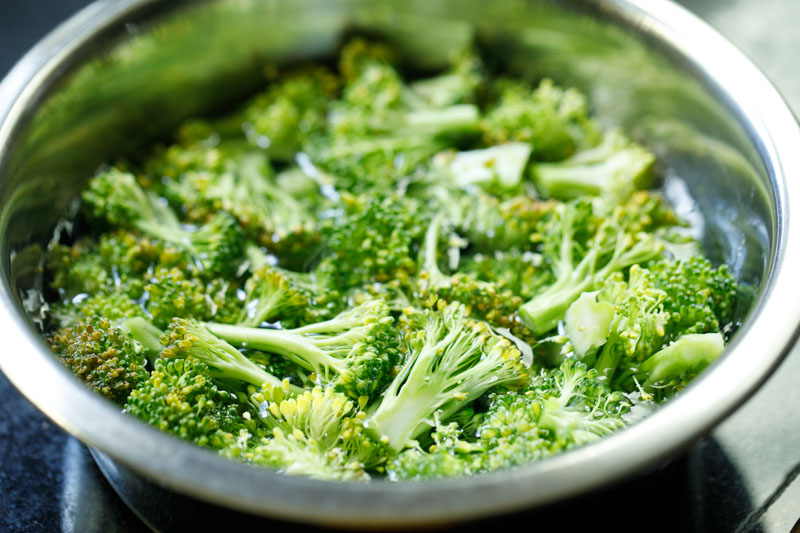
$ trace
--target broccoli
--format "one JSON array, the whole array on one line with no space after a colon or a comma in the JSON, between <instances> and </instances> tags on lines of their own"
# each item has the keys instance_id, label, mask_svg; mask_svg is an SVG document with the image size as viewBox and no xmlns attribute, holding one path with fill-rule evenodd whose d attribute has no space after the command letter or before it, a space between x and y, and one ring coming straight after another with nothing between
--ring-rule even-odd
<instances>
[{"instance_id":1,"label":"broccoli","mask_svg":"<svg viewBox=\"0 0 800 533\"><path fill-rule=\"evenodd\" d=\"M217 209L222 209L232 214L247 234L291 264L303 260L319 239L315 217L301 202L278 186L272 169L263 152L251 151L239 155L227 171L206 181L200 191L203 200Z\"/></svg>"},{"instance_id":2,"label":"broccoli","mask_svg":"<svg viewBox=\"0 0 800 533\"><path fill-rule=\"evenodd\" d=\"M565 160L557 162L539 162L530 167L537 190L545 197L566 200L586 196L602 196L608 199L622 199L636 190L647 188L653 185L653 168L655 156L637 144L630 141L616 129L605 135L602 143L597 146L580 151Z\"/></svg>"},{"instance_id":3,"label":"broccoli","mask_svg":"<svg viewBox=\"0 0 800 533\"><path fill-rule=\"evenodd\" d=\"M404 317L408 334L404 340L405 360L399 372L377 402L369 407L367 421L370 431L392 451L400 451L432 426L434 413L439 412L443 421L489 389L503 385L520 385L527 377L520 353L507 339L493 333L486 323L468 318L465 307L457 302L447 305L439 305L437 310L407 310Z\"/></svg>"},{"instance_id":4,"label":"broccoli","mask_svg":"<svg viewBox=\"0 0 800 533\"><path fill-rule=\"evenodd\" d=\"M498 395L493 400L478 429L479 443L485 448L482 470L492 470L521 464L590 443L624 427L626 423L623 417L630 409L632 403L621 393L610 389L593 369L588 369L583 363L569 357L556 369L542 372L527 389Z\"/></svg>"},{"instance_id":5,"label":"broccoli","mask_svg":"<svg viewBox=\"0 0 800 533\"><path fill-rule=\"evenodd\" d=\"M59 327L73 327L84 321L93 317L102 317L116 324L126 319L139 316L146 316L146 312L137 301L133 299L125 291L103 290L90 294L83 294L71 299L52 305L50 312L51 320Z\"/></svg>"},{"instance_id":6,"label":"broccoli","mask_svg":"<svg viewBox=\"0 0 800 533\"><path fill-rule=\"evenodd\" d=\"M248 422L254 418L251 407L238 402L236 395L222 388L211 378L208 366L192 357L181 359L158 358L148 379L131 393L125 404L125 412L161 430L203 447L220 448L226 444L225 434L234 434L253 425Z\"/></svg>"},{"instance_id":7,"label":"broccoli","mask_svg":"<svg viewBox=\"0 0 800 533\"><path fill-rule=\"evenodd\" d=\"M656 392L663 398L671 396L683 389L694 377L719 357L724 350L724 338L720 332L699 334L688 334L681 337L645 360L633 371L641 386L645 391Z\"/></svg>"},{"instance_id":8,"label":"broccoli","mask_svg":"<svg viewBox=\"0 0 800 533\"><path fill-rule=\"evenodd\" d=\"M311 66L291 73L284 74L280 80L272 83L264 92L252 99L243 113L245 122L243 128L249 140L266 151L273 158L289 162L312 134L324 130L329 103L338 92L339 81L336 76L322 66Z\"/></svg>"},{"instance_id":9,"label":"broccoli","mask_svg":"<svg viewBox=\"0 0 800 533\"><path fill-rule=\"evenodd\" d=\"M625 367L637 364L663 346L666 328L671 315L663 309L663 303L666 298L666 293L656 287L651 272L634 264L630 269L628 282L611 280L600 294L601 298L607 299L606 303L613 312L613 316L610 322L606 341L599 352L594 367L611 382L615 378L621 364Z\"/></svg>"},{"instance_id":10,"label":"broccoli","mask_svg":"<svg viewBox=\"0 0 800 533\"><path fill-rule=\"evenodd\" d=\"M444 219L444 215L437 215L426 232L424 245L421 255L421 270L418 276L421 300L439 300L449 303L454 301L463 303L470 315L488 322L493 325L509 329L516 324L516 312L523 300L509 291L501 292L493 283L476 279L469 275L457 272L449 277L439 270L438 262L439 258L438 247L439 237Z\"/></svg>"},{"instance_id":11,"label":"broccoli","mask_svg":"<svg viewBox=\"0 0 800 533\"><path fill-rule=\"evenodd\" d=\"M735 279L725 264L713 269L710 260L700 257L694 257L681 261L660 261L647 267L654 272L657 287L665 292L664 310L671 316L664 341L673 341L686 334L722 332L729 335L737 307L739 287Z\"/></svg>"},{"instance_id":12,"label":"broccoli","mask_svg":"<svg viewBox=\"0 0 800 533\"><path fill-rule=\"evenodd\" d=\"M237 269L244 249L242 229L230 215L221 211L205 224L193 231L188 230L182 226L174 213L149 191L143 190L132 174L113 169L94 176L81 196L88 213L96 219L104 219L111 225L126 228L134 228L144 233L184 249L207 274L229 274Z\"/></svg>"},{"instance_id":13,"label":"broccoli","mask_svg":"<svg viewBox=\"0 0 800 533\"><path fill-rule=\"evenodd\" d=\"M145 366L146 360L142 346L129 338L117 328L106 318L92 318L73 326L60 329L48 339L49 344L60 360L87 385L118 404L124 404L131 392L149 378Z\"/></svg>"},{"instance_id":14,"label":"broccoli","mask_svg":"<svg viewBox=\"0 0 800 533\"><path fill-rule=\"evenodd\" d=\"M281 387L282 380L264 370L250 360L242 353L223 340L218 338L207 329L203 324L191 319L175 318L162 338L162 342L165 346L161 353L162 358L184 358L191 357L209 366L208 375L212 377L239 380L253 385L260 386L265 383L275 387ZM302 388L295 386L290 386L290 390L295 393L302 393Z\"/></svg>"},{"instance_id":15,"label":"broccoli","mask_svg":"<svg viewBox=\"0 0 800 533\"><path fill-rule=\"evenodd\" d=\"M579 148L595 146L600 136L598 125L588 116L586 100L581 93L573 89L562 89L554 85L552 81L544 79L534 91L522 82L505 79L496 82L495 90L499 98L489 110L482 122L481 127L485 143L489 146L515 141L530 143L533 150L532 157L537 160L558 161L572 156Z\"/></svg>"},{"instance_id":16,"label":"broccoli","mask_svg":"<svg viewBox=\"0 0 800 533\"><path fill-rule=\"evenodd\" d=\"M722 352L723 343L718 320L708 299L709 289L704 284L716 279L726 289L717 292L724 310L730 307L730 298L735 298L735 286L725 269L713 270L707 261L698 259L685 262L657 262L652 270L635 265L631 266L627 282L618 274L610 278L602 290L584 294L568 308L565 320L565 330L578 356L590 363L597 354L594 366L616 389L632 391L638 386L630 379L634 376L647 383L646 390L653 382L665 380L667 375L685 384L687 380L680 381L678 374L701 370ZM662 398L680 389L676 386L662 392ZM647 373L657 368L657 375L651 377ZM670 289L669 294L661 286Z\"/></svg>"},{"instance_id":17,"label":"broccoli","mask_svg":"<svg viewBox=\"0 0 800 533\"><path fill-rule=\"evenodd\" d=\"M486 75L483 62L475 50L466 49L461 51L452 59L450 67L441 74L433 77L420 79L410 84L411 91L421 98L430 107L439 108L455 104L474 103L479 99L481 91L486 83Z\"/></svg>"},{"instance_id":18,"label":"broccoli","mask_svg":"<svg viewBox=\"0 0 800 533\"><path fill-rule=\"evenodd\" d=\"M211 320L230 321L230 317L238 314L239 304L235 297L235 287L225 280L215 279L208 281L189 274L175 267L169 269L157 267L152 274L146 277L141 301L149 316L157 327L166 328L174 317L193 318L201 320Z\"/></svg>"},{"instance_id":19,"label":"broccoli","mask_svg":"<svg viewBox=\"0 0 800 533\"><path fill-rule=\"evenodd\" d=\"M263 265L255 270L245 284L246 302L239 315L237 323L243 326L255 327L266 321L280 318L286 321L303 312L310 302L309 296L300 283L297 283L291 273L269 265Z\"/></svg>"},{"instance_id":20,"label":"broccoli","mask_svg":"<svg viewBox=\"0 0 800 533\"><path fill-rule=\"evenodd\" d=\"M314 163L335 177L337 187L343 190L359 190L396 183L399 178L410 174L437 152L446 148L462 137L477 133L479 122L479 109L471 104L433 105L407 86L391 62L391 54L384 53L382 47L357 40L343 49L341 67L345 80L341 98L331 104L327 131L307 143L306 150Z\"/></svg>"},{"instance_id":21,"label":"broccoli","mask_svg":"<svg viewBox=\"0 0 800 533\"><path fill-rule=\"evenodd\" d=\"M433 443L426 451L417 447L407 448L395 457L387 467L389 478L395 480L421 480L464 476L480 472L483 458L483 449L481 445L464 439L464 428L454 421L445 425L439 419L438 413L434 413L435 429L431 435Z\"/></svg>"},{"instance_id":22,"label":"broccoli","mask_svg":"<svg viewBox=\"0 0 800 533\"><path fill-rule=\"evenodd\" d=\"M616 208L598 224L596 230L592 229L594 212L590 203L580 201L559 205L538 225L537 232L542 241L542 254L551 267L556 282L542 290L520 307L519 314L523 322L537 335L552 330L563 317L568 307L584 292L589 292L598 288L613 274L635 264L648 261L658 256L663 249L650 233L632 232L630 225L626 223L626 212L624 208Z\"/></svg>"},{"instance_id":23,"label":"broccoli","mask_svg":"<svg viewBox=\"0 0 800 533\"><path fill-rule=\"evenodd\" d=\"M48 247L47 267L51 275L51 287L59 292L62 298L68 299L83 294L92 294L106 289L113 284L113 276L108 270L108 266L97 251L96 243L89 239L82 239L70 246L54 243Z\"/></svg>"},{"instance_id":24,"label":"broccoli","mask_svg":"<svg viewBox=\"0 0 800 533\"><path fill-rule=\"evenodd\" d=\"M492 253L479 253L469 256L459 264L459 272L474 276L477 280L493 282L501 292L507 290L524 299L529 299L538 291L545 286L553 283L552 273L541 264L542 257L531 251L510 250L506 251L498 250Z\"/></svg>"},{"instance_id":25,"label":"broccoli","mask_svg":"<svg viewBox=\"0 0 800 533\"><path fill-rule=\"evenodd\" d=\"M315 387L296 396L286 398L286 389L266 386L250 395L250 400L257 409L260 419L269 429L272 438L265 438L255 445L239 453L239 459L255 464L277 468L288 474L301 475L323 479L369 479L367 470L377 468L383 460L381 446L371 440L364 430L364 412L345 395L328 388Z\"/></svg>"},{"instance_id":26,"label":"broccoli","mask_svg":"<svg viewBox=\"0 0 800 533\"><path fill-rule=\"evenodd\" d=\"M345 43L336 62L265 68L265 87L229 114L183 122L171 141L145 152L145 159L109 165L90 179L81 196L80 211L60 225L39 266L44 278L41 328L56 356L88 385L143 422L233 460L286 473L333 480L424 480L480 474L545 458L597 441L682 391L723 353L726 340L734 333L753 289L737 282L736 272L705 259L694 229L679 218L657 187L655 156L619 130L604 130L589 113L587 99L575 89L503 76L500 63L484 63L480 50L460 40L448 65L438 72L415 70L410 78L393 46L356 37Z\"/></svg>"},{"instance_id":27,"label":"broccoli","mask_svg":"<svg viewBox=\"0 0 800 533\"><path fill-rule=\"evenodd\" d=\"M316 270L329 284L343 290L360 287L376 282L381 283L397 280L407 286L417 271L416 257L419 244L425 231L426 217L421 205L412 199L392 195L384 197L345 197L346 213L327 227L325 240L326 256Z\"/></svg>"},{"instance_id":28,"label":"broccoli","mask_svg":"<svg viewBox=\"0 0 800 533\"><path fill-rule=\"evenodd\" d=\"M214 334L234 344L282 355L302 367L314 372L321 383L330 384L338 390L357 400L373 397L389 379L399 358L398 337L387 304L381 300L370 300L354 308L343 312L330 320L311 324L290 330L264 329L210 323L206 326Z\"/></svg>"}]
</instances>

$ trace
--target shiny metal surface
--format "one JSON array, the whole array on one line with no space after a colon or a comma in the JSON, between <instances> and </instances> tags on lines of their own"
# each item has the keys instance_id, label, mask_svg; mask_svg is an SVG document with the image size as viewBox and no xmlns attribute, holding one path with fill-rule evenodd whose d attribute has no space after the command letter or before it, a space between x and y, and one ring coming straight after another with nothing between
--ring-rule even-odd
<instances>
[{"instance_id":1,"label":"shiny metal surface","mask_svg":"<svg viewBox=\"0 0 800 533\"><path fill-rule=\"evenodd\" d=\"M175 13L159 2L99 2L60 27L19 63L0 87L0 208L3 284L0 324L7 348L0 355L0 367L23 393L57 423L128 468L164 486L224 506L260 514L338 525L406 525L450 521L544 504L597 487L668 460L731 411L759 385L794 341L800 314L795 298L799 288L800 251L786 244L798 240L798 219L790 217L789 204L800 202L800 183L786 178L800 173L800 132L788 108L761 74L723 39L679 7L663 1L571 2L396 2L339 1L253 2L225 0L192 5ZM594 107L608 124L622 124L659 153L667 194L700 225L705 248L714 258L731 263L738 276L761 287L756 304L722 360L681 396L649 419L599 443L540 463L475 478L416 484L337 484L287 477L231 463L169 437L124 416L85 389L52 358L21 310L23 303L34 304L41 245L49 239L57 219L68 210L76 192L98 164L115 154L129 154L188 114L214 111L256 88L260 63L327 53L348 29L373 28L388 34L418 68L434 68L458 42L473 32L514 70L531 75L548 75L587 90Z\"/></svg>"}]
</instances>

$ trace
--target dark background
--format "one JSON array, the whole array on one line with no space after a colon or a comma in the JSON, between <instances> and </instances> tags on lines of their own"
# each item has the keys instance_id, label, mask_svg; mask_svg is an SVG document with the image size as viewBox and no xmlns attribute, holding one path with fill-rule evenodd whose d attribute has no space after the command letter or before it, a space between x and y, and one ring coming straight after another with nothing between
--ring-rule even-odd
<instances>
[{"instance_id":1,"label":"dark background","mask_svg":"<svg viewBox=\"0 0 800 533\"><path fill-rule=\"evenodd\" d=\"M590 524L618 529L694 531L753 531L784 532L796 529L800 510L800 430L800 353L796 349L763 389L713 433L690 450L684 458L651 475L580 501L541 512L482 523L478 527L519 527L510 521L520 518L526 529L554 527L571 530ZM114 532L147 530L111 489L95 466L85 447L55 426L24 399L0 373L0 531ZM800 70L795 53L800 47L800 2L789 0L684 0L684 4L726 34L770 76L795 109L800 109ZM44 34L89 2L84 0L0 0L0 78ZM582 518L571 509L580 507Z\"/></svg>"}]
</instances>

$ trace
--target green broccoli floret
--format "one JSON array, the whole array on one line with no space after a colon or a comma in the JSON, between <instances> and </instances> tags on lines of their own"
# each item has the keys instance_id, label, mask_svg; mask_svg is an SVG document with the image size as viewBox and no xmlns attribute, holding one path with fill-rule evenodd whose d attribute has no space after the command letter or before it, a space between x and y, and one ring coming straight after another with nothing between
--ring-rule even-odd
<instances>
[{"instance_id":1,"label":"green broccoli floret","mask_svg":"<svg viewBox=\"0 0 800 533\"><path fill-rule=\"evenodd\" d=\"M145 366L146 362L142 346L130 339L118 329L112 326L111 321L106 318L94 317L70 327L60 329L48 339L50 346L64 364L87 385L118 404L123 404L134 389L147 380L148 376Z\"/></svg>"},{"instance_id":2,"label":"green broccoli floret","mask_svg":"<svg viewBox=\"0 0 800 533\"><path fill-rule=\"evenodd\" d=\"M654 272L656 286L665 292L664 310L670 314L670 321L667 326L666 341L673 341L686 334L719 332L728 333L734 319L738 299L737 282L725 264L714 269L707 259L700 257L695 257L682 261L660 261L647 267Z\"/></svg>"},{"instance_id":3,"label":"green broccoli floret","mask_svg":"<svg viewBox=\"0 0 800 533\"><path fill-rule=\"evenodd\" d=\"M479 109L471 104L432 106L408 87L380 48L356 41L344 49L341 66L346 82L342 92L342 98L331 105L328 131L307 144L306 149L313 162L335 177L337 187L342 191L364 190L374 186L394 185L400 177L406 176L437 152L451 145L454 140L476 132L479 121Z\"/></svg>"},{"instance_id":4,"label":"green broccoli floret","mask_svg":"<svg viewBox=\"0 0 800 533\"><path fill-rule=\"evenodd\" d=\"M445 215L437 215L428 228L420 258L421 270L417 278L421 299L430 301L459 302L465 305L468 313L472 316L486 321L493 325L505 328L511 328L517 323L516 312L523 300L509 291L499 291L494 283L479 280L467 274L457 272L449 276L444 274L439 267L439 239Z\"/></svg>"},{"instance_id":5,"label":"green broccoli floret","mask_svg":"<svg viewBox=\"0 0 800 533\"><path fill-rule=\"evenodd\" d=\"M667 297L665 292L657 288L652 272L635 265L630 268L628 283L618 278L608 280L605 288L600 292L599 297L614 313L609 325L607 339L598 353L597 360L594 366L600 375L606 377L610 383L615 384L617 376L632 367L636 367L645 359L660 349L665 341L666 327L670 319L670 314L664 310L664 303Z\"/></svg>"},{"instance_id":6,"label":"green broccoli floret","mask_svg":"<svg viewBox=\"0 0 800 533\"><path fill-rule=\"evenodd\" d=\"M635 264L645 262L658 256L662 250L661 245L648 233L630 230L633 226L627 222L627 211L622 207L617 207L602 220L593 232L594 216L591 204L581 201L557 205L549 216L540 223L537 232L542 242L542 254L552 270L556 281L520 307L519 314L524 324L530 328L536 336L553 329L563 317L567 309L582 293L596 290L613 274Z\"/></svg>"},{"instance_id":7,"label":"green broccoli floret","mask_svg":"<svg viewBox=\"0 0 800 533\"><path fill-rule=\"evenodd\" d=\"M464 305L454 303L435 310L408 310L404 315L406 336L404 340L405 359L401 369L377 402L368 409L368 426L371 432L392 451L397 452L408 446L433 425L433 415L438 411L443 421L489 389L497 386L519 384L525 381L526 373L520 352L505 338L493 333L486 323L468 318Z\"/></svg>"},{"instance_id":8,"label":"green broccoli floret","mask_svg":"<svg viewBox=\"0 0 800 533\"><path fill-rule=\"evenodd\" d=\"M479 441L484 450L482 470L486 471L509 467L539 459L596 441L605 436L624 427L626 423L623 417L629 410L631 404L622 393L611 390L598 376L597 372L574 359L567 359L555 370L543 370L527 390L498 395L493 399L481 425L478 429Z\"/></svg>"},{"instance_id":9,"label":"green broccoli floret","mask_svg":"<svg viewBox=\"0 0 800 533\"><path fill-rule=\"evenodd\" d=\"M319 240L316 217L306 206L276 183L274 172L263 152L251 151L239 155L233 159L227 171L194 186L199 188L202 201L232 214L249 236L290 263L305 261Z\"/></svg>"},{"instance_id":10,"label":"green broccoli floret","mask_svg":"<svg viewBox=\"0 0 800 533\"><path fill-rule=\"evenodd\" d=\"M113 282L112 276L108 271L108 266L97 251L96 243L90 239L82 239L70 246L54 243L49 246L47 258L47 267L52 276L51 287L57 290L64 299L83 294L93 294L109 287Z\"/></svg>"},{"instance_id":11,"label":"green broccoli floret","mask_svg":"<svg viewBox=\"0 0 800 533\"><path fill-rule=\"evenodd\" d=\"M189 319L175 318L160 341L166 346L161 353L162 357L171 358L193 358L209 366L208 375L212 377L237 380L259 386L265 383L274 387L281 387L282 380L267 372L250 360L242 353L222 339L218 338L202 324L194 320ZM295 393L302 392L302 388L292 385L289 389Z\"/></svg>"},{"instance_id":12,"label":"green broccoli floret","mask_svg":"<svg viewBox=\"0 0 800 533\"><path fill-rule=\"evenodd\" d=\"M342 48L339 55L338 66L339 71L346 83L352 83L364 74L364 71L376 65L392 66L396 59L393 51L389 46L377 41L371 41L361 37L356 37L349 40Z\"/></svg>"},{"instance_id":13,"label":"green broccoli floret","mask_svg":"<svg viewBox=\"0 0 800 533\"><path fill-rule=\"evenodd\" d=\"M236 299L235 292L236 287L224 280L219 279L205 280L189 274L177 268L159 268L146 277L143 292L142 303L155 325L162 328L167 327L174 317L191 318L204 321L208 320L229 321L238 314L241 303Z\"/></svg>"},{"instance_id":14,"label":"green broccoli floret","mask_svg":"<svg viewBox=\"0 0 800 533\"><path fill-rule=\"evenodd\" d=\"M76 326L80 323L93 317L103 317L116 324L128 318L147 315L138 301L131 298L130 294L122 290L102 290L91 295L83 294L51 306L50 316L59 327L71 327Z\"/></svg>"},{"instance_id":15,"label":"green broccoli floret","mask_svg":"<svg viewBox=\"0 0 800 533\"><path fill-rule=\"evenodd\" d=\"M529 143L513 142L487 148L456 152L444 152L436 157L435 162L441 170L449 174L454 183L459 187L478 186L493 192L513 190L519 189L522 182L526 166L531 153L531 147Z\"/></svg>"},{"instance_id":16,"label":"green broccoli floret","mask_svg":"<svg viewBox=\"0 0 800 533\"><path fill-rule=\"evenodd\" d=\"M503 201L482 191L475 194L467 194L461 197L461 215L459 227L476 250L486 252L516 249L525 250L532 247L532 238L537 225L556 206L551 202L536 200L526 196L516 196Z\"/></svg>"},{"instance_id":17,"label":"green broccoli floret","mask_svg":"<svg viewBox=\"0 0 800 533\"><path fill-rule=\"evenodd\" d=\"M124 283L130 279L138 278L157 267L164 268L177 268L183 270L191 270L190 264L191 258L179 247L130 230L121 229L102 234L98 240L97 251L106 266L107 271L111 272L116 284Z\"/></svg>"},{"instance_id":18,"label":"green broccoli floret","mask_svg":"<svg viewBox=\"0 0 800 533\"><path fill-rule=\"evenodd\" d=\"M263 438L254 446L237 450L236 456L241 460L254 464L276 468L287 474L308 476L319 479L330 479L365 480L369 478L366 470L376 468L384 460L381 446L370 439L364 430L364 414L355 403L345 395L328 388L315 387L311 390L287 399L285 389L266 386L250 395L250 400L256 407L261 421L267 426L272 436Z\"/></svg>"},{"instance_id":19,"label":"green broccoli floret","mask_svg":"<svg viewBox=\"0 0 800 533\"><path fill-rule=\"evenodd\" d=\"M542 256L530 251L509 250L475 254L468 257L459 264L459 271L472 276L481 281L493 282L500 291L508 291L525 299L531 298L534 294L545 286L553 283L552 272L541 265Z\"/></svg>"},{"instance_id":20,"label":"green broccoli floret","mask_svg":"<svg viewBox=\"0 0 800 533\"><path fill-rule=\"evenodd\" d=\"M339 81L330 71L320 66L313 66L282 75L280 81L272 82L264 92L253 98L244 111L244 121L243 128L249 140L264 150L273 158L284 161L290 161L306 141L309 136L325 128L328 105L338 92Z\"/></svg>"},{"instance_id":21,"label":"green broccoli floret","mask_svg":"<svg viewBox=\"0 0 800 533\"><path fill-rule=\"evenodd\" d=\"M481 127L485 143L490 146L515 141L530 143L533 149L533 158L537 160L556 161L569 157L579 148L595 146L600 136L598 127L588 115L585 97L575 89L562 89L554 85L552 80L544 79L534 91L521 82L502 79L496 85L495 91L499 93L498 100L485 116Z\"/></svg>"},{"instance_id":22,"label":"green broccoli floret","mask_svg":"<svg viewBox=\"0 0 800 533\"><path fill-rule=\"evenodd\" d=\"M247 252L251 275L244 285L244 300L237 316L232 320L217 320L215 321L254 327L261 325L265 321L280 321L282 327L295 327L332 318L342 310L346 300L341 291L331 285L324 270L308 272L295 272L275 266L273 260L257 247L249 246Z\"/></svg>"},{"instance_id":23,"label":"green broccoli floret","mask_svg":"<svg viewBox=\"0 0 800 533\"><path fill-rule=\"evenodd\" d=\"M139 177L147 188L165 186L164 194L170 201L180 199L180 195L174 199L169 193L170 188L191 177L190 181L201 181L211 175L217 175L225 171L231 159L243 151L252 150L252 146L242 136L240 121L235 121L235 128L228 126L229 119L223 119L223 123L218 121L212 122L197 120L189 120L177 129L176 142L168 146L158 146L144 162L144 175ZM208 215L207 211L192 213L196 203L191 201L185 208L187 218L194 221L203 219ZM232 129L236 131L221 131ZM187 188L186 193L192 193Z\"/></svg>"},{"instance_id":24,"label":"green broccoli floret","mask_svg":"<svg viewBox=\"0 0 800 533\"><path fill-rule=\"evenodd\" d=\"M370 300L329 320L289 330L262 329L213 323L206 324L212 333L236 345L280 354L316 374L316 378L355 399L369 398L375 395L390 378L399 358L398 337L387 304L381 300Z\"/></svg>"},{"instance_id":25,"label":"green broccoli floret","mask_svg":"<svg viewBox=\"0 0 800 533\"><path fill-rule=\"evenodd\" d=\"M453 59L449 68L441 74L433 77L418 80L410 84L410 89L430 106L438 108L456 104L469 103L476 103L481 89L486 83L486 74L482 60L474 50L466 49L457 54Z\"/></svg>"},{"instance_id":26,"label":"green broccoli floret","mask_svg":"<svg viewBox=\"0 0 800 533\"><path fill-rule=\"evenodd\" d=\"M544 162L533 164L531 170L537 191L545 197L567 200L585 196L601 196L607 201L624 198L636 190L648 188L653 185L653 170L655 155L628 139L619 131L613 130L606 134L602 143L597 146L580 151L565 160L557 162Z\"/></svg>"},{"instance_id":27,"label":"green broccoli floret","mask_svg":"<svg viewBox=\"0 0 800 533\"><path fill-rule=\"evenodd\" d=\"M254 270L252 275L245 284L245 290L246 294L244 307L242 308L236 323L242 326L255 327L266 321L280 319L284 322L292 323L297 316L302 316L303 312L310 303L309 295L302 285L294 280L292 273L269 265L264 265Z\"/></svg>"},{"instance_id":28,"label":"green broccoli floret","mask_svg":"<svg viewBox=\"0 0 800 533\"><path fill-rule=\"evenodd\" d=\"M198 445L206 447L219 448L227 441L226 434L236 434L252 425L248 421L253 420L252 409L238 402L235 395L219 387L210 376L209 367L190 357L185 359L156 359L153 370L147 380L131 393L125 405L125 412L161 430Z\"/></svg>"},{"instance_id":29,"label":"green broccoli floret","mask_svg":"<svg viewBox=\"0 0 800 533\"><path fill-rule=\"evenodd\" d=\"M151 236L184 249L202 269L210 274L228 274L237 270L243 250L243 233L236 221L227 213L219 212L205 224L193 231L185 229L180 223L174 213L151 192L143 190L132 174L113 169L99 174L90 181L88 188L81 194L84 204L92 217L105 220L113 226L137 229Z\"/></svg>"},{"instance_id":30,"label":"green broccoli floret","mask_svg":"<svg viewBox=\"0 0 800 533\"><path fill-rule=\"evenodd\" d=\"M377 282L382 283L397 280L404 286L408 286L412 277L416 274L418 247L424 233L427 216L419 203L407 198L392 195L378 198L366 196L343 196L346 213L327 228L325 244L328 254L317 268L319 275L328 279L328 284L343 291Z\"/></svg>"},{"instance_id":31,"label":"green broccoli floret","mask_svg":"<svg viewBox=\"0 0 800 533\"><path fill-rule=\"evenodd\" d=\"M420 448L408 448L396 456L387 467L388 477L392 480L421 480L457 477L478 473L482 465L482 446L464 439L464 429L458 423L453 421L446 425L441 423L437 414L435 414L435 429L431 435L433 443L426 451Z\"/></svg>"}]
</instances>

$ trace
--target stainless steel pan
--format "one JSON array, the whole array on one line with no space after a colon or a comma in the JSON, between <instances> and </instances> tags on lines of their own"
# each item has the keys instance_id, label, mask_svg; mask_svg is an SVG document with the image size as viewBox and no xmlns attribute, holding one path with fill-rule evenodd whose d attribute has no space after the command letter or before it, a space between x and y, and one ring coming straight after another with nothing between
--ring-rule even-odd
<instances>
[{"instance_id":1,"label":"stainless steel pan","mask_svg":"<svg viewBox=\"0 0 800 533\"><path fill-rule=\"evenodd\" d=\"M101 0L60 26L25 56L0 85L0 339L0 367L24 395L61 426L94 449L103 470L127 501L143 501L154 486L232 511L347 527L431 525L539 506L585 492L660 465L674 457L740 405L762 383L794 343L800 322L800 217L792 213L800 202L800 130L788 107L761 73L730 44L682 8L663 0L568 1L480 0L371 1L359 0L229 0L186 2L143 0ZM526 76L547 76L585 90L605 124L620 124L657 152L666 194L697 227L708 255L731 265L738 278L754 287L754 304L741 310L742 324L723 357L679 397L642 422L600 442L545 461L490 475L424 483L331 483L287 476L230 462L143 425L84 387L53 358L36 329L35 318L40 309L42 248L56 231L71 231L58 221L74 208L77 192L101 162L134 154L187 116L220 111L258 88L263 64L330 55L346 34L362 31L381 33L396 46L410 66L424 71L440 67L451 50L473 35L511 70Z\"/></svg>"}]
</instances>

